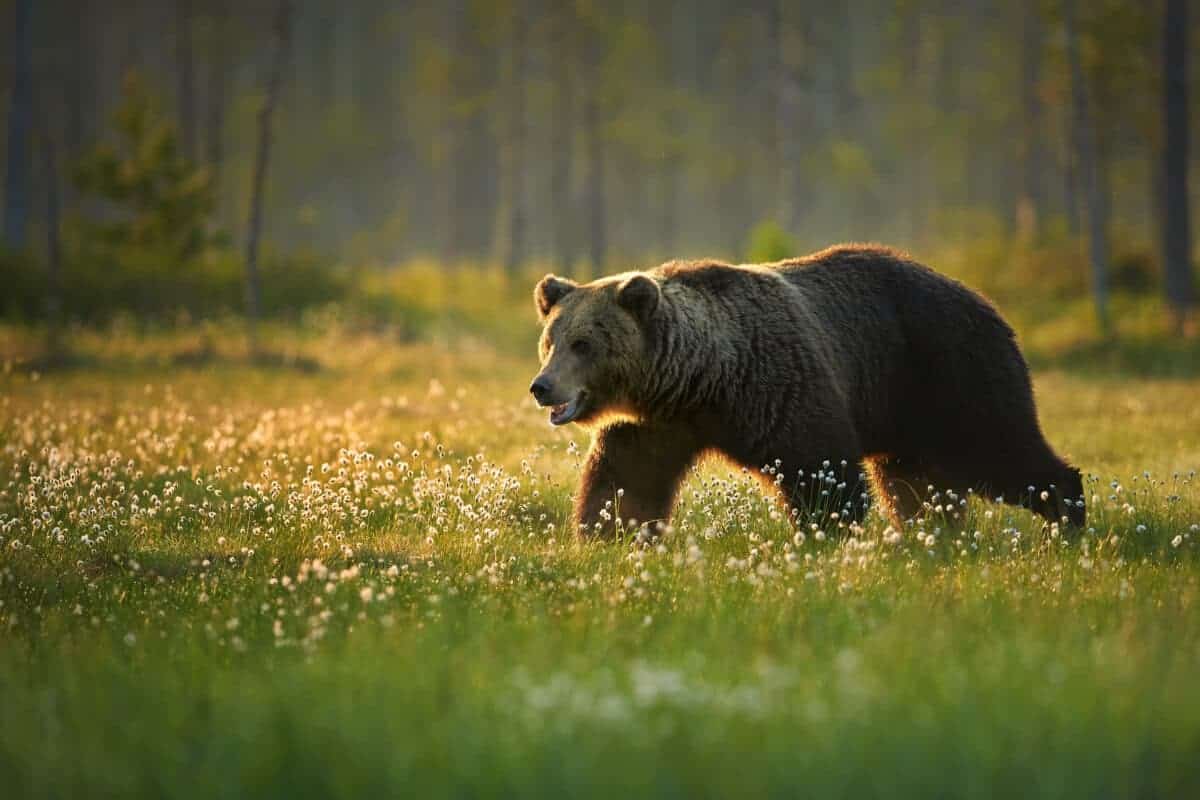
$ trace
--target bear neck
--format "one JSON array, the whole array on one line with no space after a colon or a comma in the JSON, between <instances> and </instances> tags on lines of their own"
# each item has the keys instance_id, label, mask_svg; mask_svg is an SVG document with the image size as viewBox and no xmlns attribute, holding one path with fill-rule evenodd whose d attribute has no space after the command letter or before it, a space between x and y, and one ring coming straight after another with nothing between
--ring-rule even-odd
<instances>
[{"instance_id":1,"label":"bear neck","mask_svg":"<svg viewBox=\"0 0 1200 800\"><path fill-rule=\"evenodd\" d=\"M736 327L724 305L702 293L669 281L664 283L662 301L646 328L647 368L634 393L634 404L640 416L647 420L676 418L689 412L720 409L728 406L729 388L737 373L738 353L729 333Z\"/></svg>"}]
</instances>

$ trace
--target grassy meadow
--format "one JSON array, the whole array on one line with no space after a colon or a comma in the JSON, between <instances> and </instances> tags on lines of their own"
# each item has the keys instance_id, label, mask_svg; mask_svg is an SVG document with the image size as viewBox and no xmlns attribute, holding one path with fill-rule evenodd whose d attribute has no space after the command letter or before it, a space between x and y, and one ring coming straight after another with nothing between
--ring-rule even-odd
<instances>
[{"instance_id":1,"label":"grassy meadow","mask_svg":"<svg viewBox=\"0 0 1200 800\"><path fill-rule=\"evenodd\" d=\"M525 280L409 274L377 289L407 298L392 325L362 325L332 310L262 332L273 359L248 362L236 320L156 327L127 321L70 332L71 359L52 371L37 365L37 329L0 330L0 785L7 797L730 796L1200 797L1200 477L1200 347L1166 339L1150 300L1118 297L1118 342L1091 339L1086 303L1045 308L1002 303L1030 353L1044 429L1053 445L1088 474L1089 529L1065 535L1018 509L934 493L924 516L898 532L873 516L862 528L826 519L791 529L756 477L707 462L688 480L674 526L655 538L580 543L566 527L572 490L588 440L582 431L552 428L527 398L537 334Z\"/></svg>"}]
</instances>

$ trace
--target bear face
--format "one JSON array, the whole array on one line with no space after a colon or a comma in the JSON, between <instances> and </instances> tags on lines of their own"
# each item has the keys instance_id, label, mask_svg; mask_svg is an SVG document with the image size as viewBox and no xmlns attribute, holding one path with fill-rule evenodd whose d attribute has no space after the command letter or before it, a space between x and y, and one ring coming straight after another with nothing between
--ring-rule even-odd
<instances>
[{"instance_id":1,"label":"bear face","mask_svg":"<svg viewBox=\"0 0 1200 800\"><path fill-rule=\"evenodd\" d=\"M590 426L613 416L633 416L634 392L646 368L649 325L660 305L661 293L657 282L643 273L633 273L582 285L549 274L535 287L534 298L543 330L539 344L539 358L542 368L529 389L540 406L550 408L550 422L555 426L573 422Z\"/></svg>"}]
</instances>

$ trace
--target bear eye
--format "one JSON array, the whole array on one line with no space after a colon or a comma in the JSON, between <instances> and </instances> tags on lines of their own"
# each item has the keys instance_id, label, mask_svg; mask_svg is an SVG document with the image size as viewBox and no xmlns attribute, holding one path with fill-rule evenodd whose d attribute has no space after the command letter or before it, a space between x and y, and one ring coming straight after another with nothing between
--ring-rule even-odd
<instances>
[{"instance_id":1,"label":"bear eye","mask_svg":"<svg viewBox=\"0 0 1200 800\"><path fill-rule=\"evenodd\" d=\"M587 355L591 350L591 345L586 339L577 339L571 342L571 348L573 352L579 355Z\"/></svg>"}]
</instances>

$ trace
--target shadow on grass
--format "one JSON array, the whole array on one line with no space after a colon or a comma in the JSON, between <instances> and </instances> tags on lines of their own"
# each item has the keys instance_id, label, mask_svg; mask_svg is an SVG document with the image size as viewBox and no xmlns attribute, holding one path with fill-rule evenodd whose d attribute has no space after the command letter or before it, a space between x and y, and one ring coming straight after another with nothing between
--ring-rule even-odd
<instances>
[{"instance_id":1,"label":"shadow on grass","mask_svg":"<svg viewBox=\"0 0 1200 800\"><path fill-rule=\"evenodd\" d=\"M1081 377L1170 378L1185 379L1200 378L1200 337L1170 339L1162 336L1123 336L1115 339L1098 339L1083 341L1055 351L1032 349L1027 350L1027 357L1034 370L1059 370Z\"/></svg>"},{"instance_id":2,"label":"shadow on grass","mask_svg":"<svg viewBox=\"0 0 1200 800\"><path fill-rule=\"evenodd\" d=\"M260 350L245 355L233 355L225 354L213 348L201 346L179 352L172 357L171 363L176 366L202 368L213 366L246 366L263 369L289 371L311 374L321 371L321 365L318 360L292 352Z\"/></svg>"},{"instance_id":3,"label":"shadow on grass","mask_svg":"<svg viewBox=\"0 0 1200 800\"><path fill-rule=\"evenodd\" d=\"M102 366L102 362L93 356L63 348L52 351L43 351L30 358L13 360L9 363L9 368L17 372L28 374L36 373L44 374L77 370L95 369Z\"/></svg>"},{"instance_id":4,"label":"shadow on grass","mask_svg":"<svg viewBox=\"0 0 1200 800\"><path fill-rule=\"evenodd\" d=\"M164 357L148 357L144 359L107 358L85 353L66 350L51 354L45 353L8 362L7 368L14 372L29 375L65 374L75 372L102 372L115 373L149 367L154 368L166 366L193 369L205 369L215 367L238 367L280 372L290 372L309 375L324 371L320 360L293 352L275 351L263 351L253 354L228 354L215 349L200 347L184 349Z\"/></svg>"}]
</instances>

